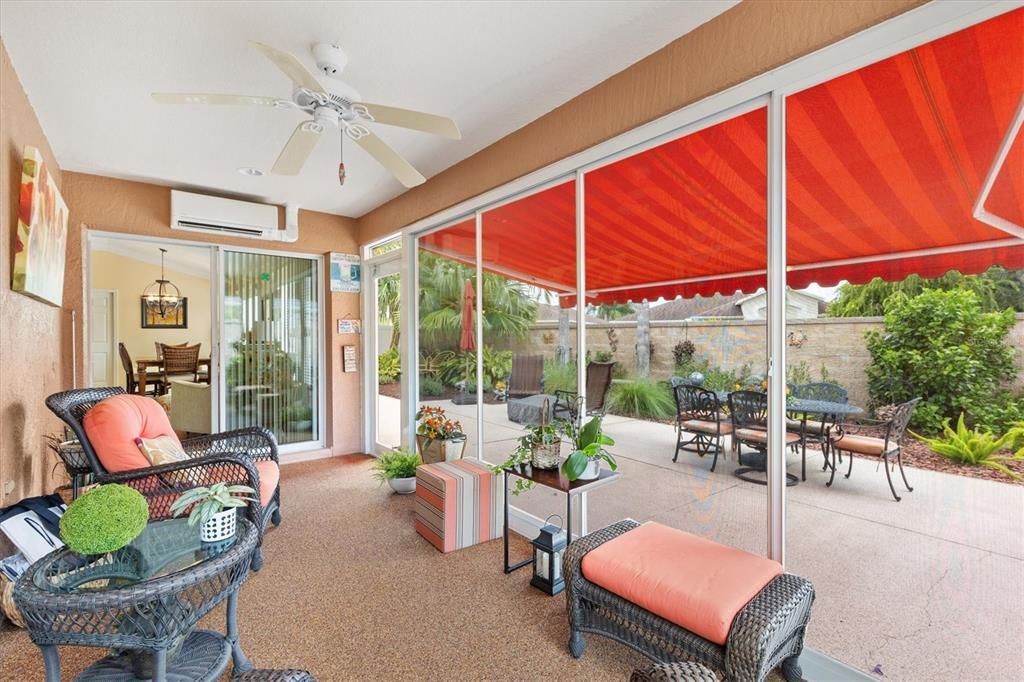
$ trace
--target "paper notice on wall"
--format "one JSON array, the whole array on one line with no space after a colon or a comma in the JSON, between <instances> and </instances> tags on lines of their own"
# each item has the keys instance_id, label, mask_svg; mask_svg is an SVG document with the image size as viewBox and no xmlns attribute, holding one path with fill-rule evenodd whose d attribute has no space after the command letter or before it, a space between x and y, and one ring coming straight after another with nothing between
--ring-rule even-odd
<instances>
[{"instance_id":1,"label":"paper notice on wall","mask_svg":"<svg viewBox=\"0 0 1024 682\"><path fill-rule=\"evenodd\" d=\"M356 254L331 253L330 260L331 292L360 293L361 268L360 259Z\"/></svg>"}]
</instances>

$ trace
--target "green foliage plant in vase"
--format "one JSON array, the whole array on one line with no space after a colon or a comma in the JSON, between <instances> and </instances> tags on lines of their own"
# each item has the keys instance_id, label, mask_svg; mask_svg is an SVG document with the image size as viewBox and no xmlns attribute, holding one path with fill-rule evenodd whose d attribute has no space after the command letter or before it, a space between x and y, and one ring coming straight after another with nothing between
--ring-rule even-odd
<instances>
[{"instance_id":1,"label":"green foliage plant in vase","mask_svg":"<svg viewBox=\"0 0 1024 682\"><path fill-rule=\"evenodd\" d=\"M386 481L396 494L410 494L416 491L416 469L422 462L420 455L416 453L401 449L394 449L381 455L373 464L374 477L382 483Z\"/></svg>"},{"instance_id":2,"label":"green foliage plant in vase","mask_svg":"<svg viewBox=\"0 0 1024 682\"><path fill-rule=\"evenodd\" d=\"M561 471L569 481L584 480L591 480L599 478L602 460L607 464L612 471L617 470L617 462L605 446L614 445L614 440L602 432L602 416L595 416L581 428L574 423L569 423L568 435L572 441L573 449L561 467Z\"/></svg>"},{"instance_id":3,"label":"green foliage plant in vase","mask_svg":"<svg viewBox=\"0 0 1024 682\"><path fill-rule=\"evenodd\" d=\"M188 520L189 527L200 523L200 534L202 542L217 542L233 537L236 529L237 509L245 506L254 498L242 496L255 494L255 489L245 485L228 485L224 483L217 483L207 487L203 486L191 489L185 492L171 505L170 510L174 516L179 516L191 508Z\"/></svg>"},{"instance_id":4,"label":"green foliage plant in vase","mask_svg":"<svg viewBox=\"0 0 1024 682\"><path fill-rule=\"evenodd\" d=\"M130 487L122 484L107 484L96 487L72 502L61 518L59 525L60 537L70 549L80 554L91 555L113 552L126 546L142 533L149 519L148 504L142 494Z\"/></svg>"},{"instance_id":5,"label":"green foliage plant in vase","mask_svg":"<svg viewBox=\"0 0 1024 682\"><path fill-rule=\"evenodd\" d=\"M417 428L416 435L417 447L423 463L433 463L461 458L466 444L466 437L459 421L448 418L444 409L439 407L422 406L417 413Z\"/></svg>"}]
</instances>

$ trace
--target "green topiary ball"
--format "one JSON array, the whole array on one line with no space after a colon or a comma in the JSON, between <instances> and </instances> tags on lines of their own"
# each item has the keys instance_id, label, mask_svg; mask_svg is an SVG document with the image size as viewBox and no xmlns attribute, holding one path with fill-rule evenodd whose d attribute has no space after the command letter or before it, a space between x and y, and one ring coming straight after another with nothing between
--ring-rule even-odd
<instances>
[{"instance_id":1,"label":"green topiary ball","mask_svg":"<svg viewBox=\"0 0 1024 682\"><path fill-rule=\"evenodd\" d=\"M60 537L69 548L80 554L101 554L114 551L124 547L141 534L149 519L149 507L143 495L131 487L121 484L106 484L93 489L71 503L60 520Z\"/></svg>"}]
</instances>

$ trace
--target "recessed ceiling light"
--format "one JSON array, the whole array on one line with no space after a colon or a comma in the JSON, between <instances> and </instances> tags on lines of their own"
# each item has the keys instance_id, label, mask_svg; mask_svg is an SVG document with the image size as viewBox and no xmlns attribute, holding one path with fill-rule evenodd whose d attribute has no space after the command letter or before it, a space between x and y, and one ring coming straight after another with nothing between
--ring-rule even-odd
<instances>
[{"instance_id":1,"label":"recessed ceiling light","mask_svg":"<svg viewBox=\"0 0 1024 682\"><path fill-rule=\"evenodd\" d=\"M241 174L246 176L255 177L259 177L264 175L263 171L256 168L246 167L241 167L236 170Z\"/></svg>"}]
</instances>

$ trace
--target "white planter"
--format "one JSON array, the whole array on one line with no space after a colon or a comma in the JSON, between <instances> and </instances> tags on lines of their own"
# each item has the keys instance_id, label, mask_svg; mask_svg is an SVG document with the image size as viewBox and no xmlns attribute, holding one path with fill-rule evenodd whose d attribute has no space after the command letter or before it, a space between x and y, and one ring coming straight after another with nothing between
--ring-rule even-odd
<instances>
[{"instance_id":1,"label":"white planter","mask_svg":"<svg viewBox=\"0 0 1024 682\"><path fill-rule=\"evenodd\" d=\"M601 460L589 460L586 467L577 480L593 480L599 477L601 469Z\"/></svg>"},{"instance_id":2,"label":"white planter","mask_svg":"<svg viewBox=\"0 0 1024 682\"><path fill-rule=\"evenodd\" d=\"M229 508L217 513L208 521L200 527L201 542L218 542L233 537L236 531L237 508Z\"/></svg>"},{"instance_id":3,"label":"white planter","mask_svg":"<svg viewBox=\"0 0 1024 682\"><path fill-rule=\"evenodd\" d=\"M388 484L396 494L411 494L415 492L416 488L416 476L411 477L389 479Z\"/></svg>"}]
</instances>

